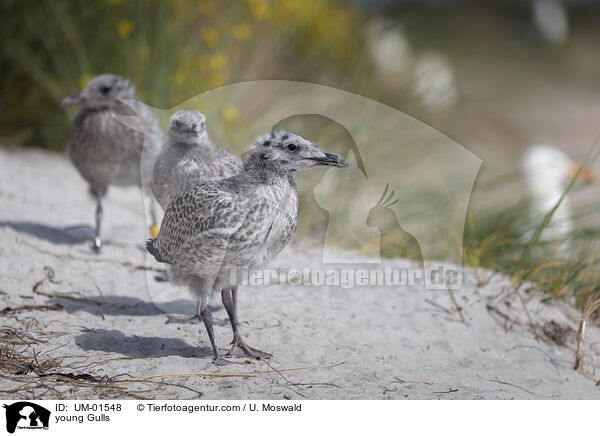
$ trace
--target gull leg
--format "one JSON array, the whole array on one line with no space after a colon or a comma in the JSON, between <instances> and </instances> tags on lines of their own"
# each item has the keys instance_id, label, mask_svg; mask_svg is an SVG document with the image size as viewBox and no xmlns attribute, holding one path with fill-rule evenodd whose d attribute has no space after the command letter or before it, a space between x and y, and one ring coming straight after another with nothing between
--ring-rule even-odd
<instances>
[{"instance_id":1,"label":"gull leg","mask_svg":"<svg viewBox=\"0 0 600 436\"><path fill-rule=\"evenodd\" d=\"M94 194L96 198L96 213L95 217L96 221L95 226L93 246L92 245L93 250L97 253L99 252L102 245L102 242L100 237L100 233L101 223L103 215L102 200L102 193L98 190L94 190Z\"/></svg>"},{"instance_id":2,"label":"gull leg","mask_svg":"<svg viewBox=\"0 0 600 436\"><path fill-rule=\"evenodd\" d=\"M227 288L222 290L222 300L230 320L233 333L233 346L228 355L240 357L250 357L259 360L263 359L264 360L270 359L272 355L268 353L255 349L246 345L239 334L237 314L237 287L233 286L231 289Z\"/></svg>"},{"instance_id":3,"label":"gull leg","mask_svg":"<svg viewBox=\"0 0 600 436\"><path fill-rule=\"evenodd\" d=\"M197 314L189 318L191 319L189 320L202 319L201 313L202 309L202 303L203 302L199 301L197 307Z\"/></svg>"},{"instance_id":4,"label":"gull leg","mask_svg":"<svg viewBox=\"0 0 600 436\"><path fill-rule=\"evenodd\" d=\"M218 350L214 336L213 324L212 315L208 307L208 297L202 298L200 315L203 321L208 334L211 345L213 350L214 356L213 363L217 365L224 365L230 363L223 359L221 357Z\"/></svg>"},{"instance_id":5,"label":"gull leg","mask_svg":"<svg viewBox=\"0 0 600 436\"><path fill-rule=\"evenodd\" d=\"M158 214L156 200L150 195L148 195L148 199L150 203L150 211L151 225L158 225Z\"/></svg>"}]
</instances>

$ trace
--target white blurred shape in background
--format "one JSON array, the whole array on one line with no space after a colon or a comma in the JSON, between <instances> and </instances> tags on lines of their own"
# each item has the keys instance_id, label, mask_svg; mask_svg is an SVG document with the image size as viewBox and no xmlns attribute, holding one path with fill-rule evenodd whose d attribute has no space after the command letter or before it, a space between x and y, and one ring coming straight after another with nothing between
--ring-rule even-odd
<instances>
[{"instance_id":1,"label":"white blurred shape in background","mask_svg":"<svg viewBox=\"0 0 600 436\"><path fill-rule=\"evenodd\" d=\"M532 202L530 211L531 217L531 224L536 227L540 225L544 216L556 206L567 187L571 179L578 171L578 164L574 162L562 151L548 145L535 145L528 148L522 159L521 165L522 173L530 193ZM571 208L568 196L566 196L554 214L549 226L545 228L540 238L541 241L558 241L565 240L573 230L573 224ZM560 250L563 254L569 244L561 244ZM525 237L529 240L533 234L529 233Z\"/></svg>"},{"instance_id":2,"label":"white blurred shape in background","mask_svg":"<svg viewBox=\"0 0 600 436\"><path fill-rule=\"evenodd\" d=\"M534 0L531 4L534 23L539 34L548 42L556 46L561 46L567 41L569 30L569 24L566 10L562 2L558 0Z\"/></svg>"},{"instance_id":3,"label":"white blurred shape in background","mask_svg":"<svg viewBox=\"0 0 600 436\"><path fill-rule=\"evenodd\" d=\"M431 52L419 56L416 62L414 74L415 74L415 91L424 106L431 111L442 111L453 107L458 101L459 97L454 74L446 58L440 53Z\"/></svg>"},{"instance_id":4,"label":"white blurred shape in background","mask_svg":"<svg viewBox=\"0 0 600 436\"><path fill-rule=\"evenodd\" d=\"M379 18L375 18L370 22L367 33L367 41L370 54L377 69L380 74L389 75L402 73L408 70L412 65L414 61L414 56L411 48L400 26L389 20Z\"/></svg>"}]
</instances>

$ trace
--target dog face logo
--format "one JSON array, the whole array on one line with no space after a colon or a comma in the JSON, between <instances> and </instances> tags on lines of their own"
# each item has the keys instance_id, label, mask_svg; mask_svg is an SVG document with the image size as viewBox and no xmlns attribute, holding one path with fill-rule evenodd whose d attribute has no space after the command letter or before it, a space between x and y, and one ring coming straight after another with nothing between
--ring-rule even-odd
<instances>
[{"instance_id":1,"label":"dog face logo","mask_svg":"<svg viewBox=\"0 0 600 436\"><path fill-rule=\"evenodd\" d=\"M17 428L22 429L48 429L51 412L43 407L31 402L21 401L23 402L17 402L10 405L4 405L6 416L6 428L9 433L14 433Z\"/></svg>"}]
</instances>

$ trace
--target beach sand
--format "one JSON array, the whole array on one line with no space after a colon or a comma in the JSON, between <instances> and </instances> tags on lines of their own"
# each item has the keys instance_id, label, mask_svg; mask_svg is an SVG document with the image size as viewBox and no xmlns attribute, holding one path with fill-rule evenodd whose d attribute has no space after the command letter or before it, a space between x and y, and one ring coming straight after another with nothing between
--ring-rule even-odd
<instances>
[{"instance_id":1,"label":"beach sand","mask_svg":"<svg viewBox=\"0 0 600 436\"><path fill-rule=\"evenodd\" d=\"M230 366L213 366L208 338L202 324L187 319L195 313L196 303L185 290L172 288L168 283L155 280L165 266L151 262L142 247L148 232L139 188L111 188L105 201L104 248L98 256L89 249L94 207L84 182L63 155L37 150L4 148L0 150L0 333L3 349L0 388L0 398L52 399L56 398L267 399L600 399L600 389L591 377L600 355L600 330L590 323L587 327L584 346L587 374L573 368L579 313L565 302L544 302L542 294L522 292L532 322L506 276L464 268L463 287L453 293L462 310L464 324L447 290L428 290L413 286L354 287L288 286L249 287L240 289L241 332L249 345L274 354L269 363L235 358ZM320 267L319 252L291 244L273 264ZM213 303L217 344L225 351L231 340L231 330L219 297ZM409 261L386 261L384 267L408 267Z\"/></svg>"}]
</instances>

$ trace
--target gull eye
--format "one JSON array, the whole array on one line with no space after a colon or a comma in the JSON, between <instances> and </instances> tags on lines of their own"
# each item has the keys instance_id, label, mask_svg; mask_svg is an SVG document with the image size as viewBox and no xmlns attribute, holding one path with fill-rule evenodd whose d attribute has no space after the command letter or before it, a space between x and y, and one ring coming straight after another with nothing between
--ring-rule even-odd
<instances>
[{"instance_id":1,"label":"gull eye","mask_svg":"<svg viewBox=\"0 0 600 436\"><path fill-rule=\"evenodd\" d=\"M107 86L104 86L100 88L100 92L105 95L107 95L111 90L111 88Z\"/></svg>"},{"instance_id":2,"label":"gull eye","mask_svg":"<svg viewBox=\"0 0 600 436\"><path fill-rule=\"evenodd\" d=\"M291 151L296 151L298 147L297 146L297 145L292 143L288 145L288 149Z\"/></svg>"}]
</instances>

